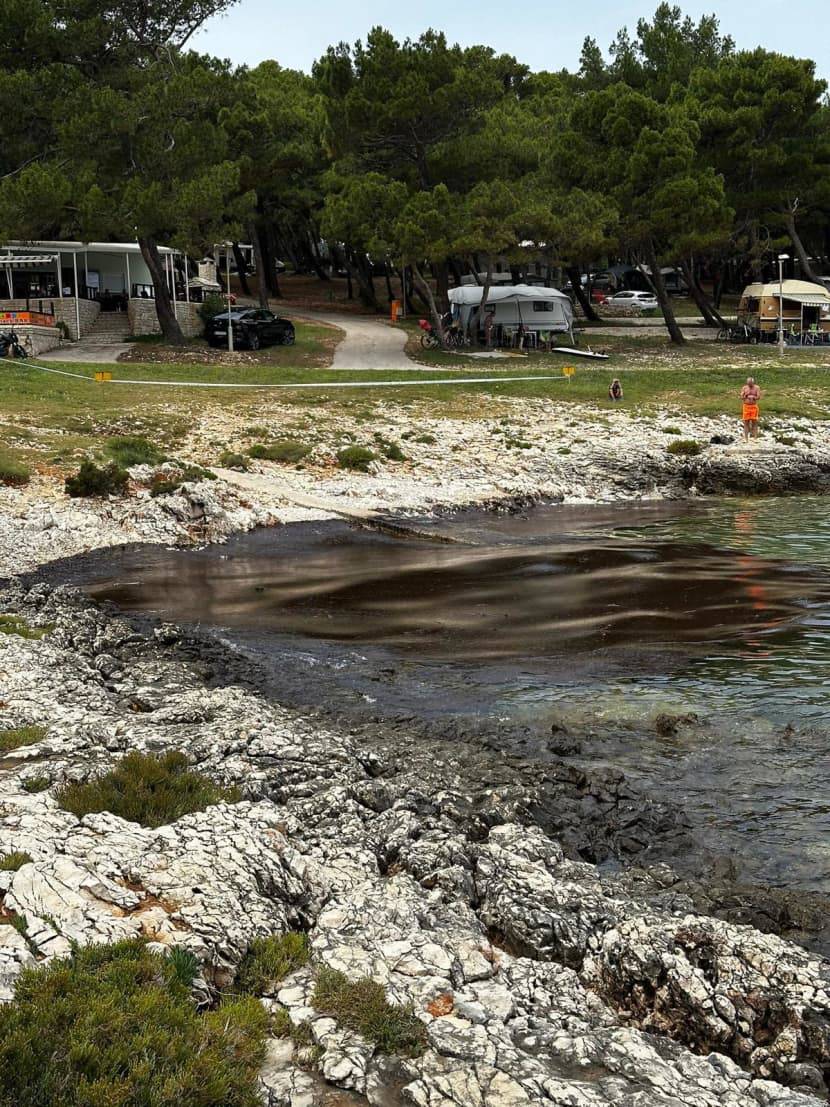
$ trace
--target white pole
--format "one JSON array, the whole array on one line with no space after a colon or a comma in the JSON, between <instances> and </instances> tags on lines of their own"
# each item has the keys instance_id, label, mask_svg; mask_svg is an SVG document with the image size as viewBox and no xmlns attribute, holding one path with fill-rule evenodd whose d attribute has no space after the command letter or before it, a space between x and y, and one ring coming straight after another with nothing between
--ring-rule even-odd
<instances>
[{"instance_id":1,"label":"white pole","mask_svg":"<svg viewBox=\"0 0 830 1107\"><path fill-rule=\"evenodd\" d=\"M60 252L55 256L58 281L58 292L59 298L63 299L62 282L62 278L61 257Z\"/></svg>"},{"instance_id":2,"label":"white pole","mask_svg":"<svg viewBox=\"0 0 830 1107\"><path fill-rule=\"evenodd\" d=\"M85 287L85 297L86 297L88 285L88 250L84 250L84 265Z\"/></svg>"},{"instance_id":3,"label":"white pole","mask_svg":"<svg viewBox=\"0 0 830 1107\"><path fill-rule=\"evenodd\" d=\"M783 304L784 300L783 293L783 257L779 256L779 350L779 355L783 357L785 349L785 343L783 325Z\"/></svg>"},{"instance_id":4,"label":"white pole","mask_svg":"<svg viewBox=\"0 0 830 1107\"><path fill-rule=\"evenodd\" d=\"M9 296L10 301L14 299L13 285L12 276L12 271L10 265L6 267L6 272Z\"/></svg>"},{"instance_id":5,"label":"white pole","mask_svg":"<svg viewBox=\"0 0 830 1107\"><path fill-rule=\"evenodd\" d=\"M73 250L73 265L74 281L75 303L75 312L77 336L76 340L80 340L81 336L80 313L78 291L78 279L77 256L77 252Z\"/></svg>"},{"instance_id":6,"label":"white pole","mask_svg":"<svg viewBox=\"0 0 830 1107\"><path fill-rule=\"evenodd\" d=\"M129 301L131 298L131 279L129 257L129 253L125 251L124 259L125 257L126 279L127 282L126 293L129 307Z\"/></svg>"},{"instance_id":7,"label":"white pole","mask_svg":"<svg viewBox=\"0 0 830 1107\"><path fill-rule=\"evenodd\" d=\"M231 314L231 297L230 274L230 248L226 243L226 268L227 290L228 320L228 350L232 353L234 349L233 342L233 338Z\"/></svg>"},{"instance_id":8,"label":"white pole","mask_svg":"<svg viewBox=\"0 0 830 1107\"><path fill-rule=\"evenodd\" d=\"M169 256L170 280L174 313L174 317L178 320L175 281L174 258L171 253Z\"/></svg>"},{"instance_id":9,"label":"white pole","mask_svg":"<svg viewBox=\"0 0 830 1107\"><path fill-rule=\"evenodd\" d=\"M186 303L190 303L189 290L189 264L186 252L183 256L185 292Z\"/></svg>"}]
</instances>

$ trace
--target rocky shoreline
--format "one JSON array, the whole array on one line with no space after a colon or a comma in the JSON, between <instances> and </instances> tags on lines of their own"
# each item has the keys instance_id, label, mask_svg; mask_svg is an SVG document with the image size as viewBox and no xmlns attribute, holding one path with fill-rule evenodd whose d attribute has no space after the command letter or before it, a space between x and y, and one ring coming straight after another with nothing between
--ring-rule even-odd
<instances>
[{"instance_id":1,"label":"rocky shoreline","mask_svg":"<svg viewBox=\"0 0 830 1107\"><path fill-rule=\"evenodd\" d=\"M47 735L0 760L0 836L4 851L26 851L34 861L0 876L1 912L26 916L28 934L0 925L0 994L5 1000L22 965L67 953L69 945L139 935L192 950L203 968L195 990L201 1002L211 1002L230 982L252 938L288 928L309 931L313 962L380 981L394 1002L411 1002L428 1029L428 1049L420 1059L395 1062L377 1055L368 1043L310 1008L310 970L301 969L264 1002L284 1005L295 1022L309 1020L320 1052L315 1072L299 1066L290 1041L273 1039L262 1075L263 1103L295 1107L327 1104L333 1087L345 1091L340 1103L413 1104L429 1107L508 1107L521 1104L641 1107L807 1107L826 1098L830 1055L828 963L800 946L733 921L722 901L648 857L653 837L686 833L677 815L633 792L618 773L586 775L562 763L544 769L466 742L433 740L401 727L346 727L286 710L234 676L238 661L170 626L146 628L67 589L17 582L5 588L1 608L53 629L40 640L0 634L0 682L4 727L43 725ZM104 813L79 819L57 806L54 785L96 775L133 750L179 750L215 781L242 789L242 802L215 806L153 831ZM584 857L626 859L626 866L589 863ZM32 792L25 785L37 776L49 787Z\"/></svg>"},{"instance_id":2,"label":"rocky shoreline","mask_svg":"<svg viewBox=\"0 0 830 1107\"><path fill-rule=\"evenodd\" d=\"M337 450L367 438L365 426L355 414L333 413L316 428L317 441L310 456L298 467L250 460L250 477L186 483L170 494L150 496L153 470L146 466L134 468L128 497L73 501L64 494L62 480L46 470L22 488L0 487L0 578L9 578L53 560L104 547L141 541L195 547L225 540L233 533L281 523L371 513L394 520L473 507L507 507L538 502L595 503L727 495L786 494L830 491L830 425L805 419L767 418L762 439L748 446L738 441L739 427L734 419L659 413L647 418L622 410L598 413L596 408L500 398L497 415L437 418L420 408L389 403L372 425L383 441L401 441L407 458L402 462L379 457L365 474L337 467ZM179 453L185 461L211 466L216 441L226 441L233 450L244 451L251 440L239 426L239 415L210 409L201 415ZM691 458L670 453L669 446L680 439L697 441L702 451ZM266 402L260 417L276 427L288 423L286 411Z\"/></svg>"}]
</instances>

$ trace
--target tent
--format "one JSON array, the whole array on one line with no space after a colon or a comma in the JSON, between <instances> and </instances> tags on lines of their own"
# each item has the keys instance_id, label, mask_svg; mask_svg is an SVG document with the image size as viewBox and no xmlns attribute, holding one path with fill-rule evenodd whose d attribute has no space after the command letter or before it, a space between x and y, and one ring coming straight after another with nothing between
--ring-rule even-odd
<instances>
[{"instance_id":1,"label":"tent","mask_svg":"<svg viewBox=\"0 0 830 1107\"><path fill-rule=\"evenodd\" d=\"M527 330L568 333L572 334L573 320L573 307L567 295L555 289L524 284L494 286L489 290L486 307L495 311L494 324L508 327L522 325ZM466 329L473 313L480 305L484 287L464 285L450 290L449 295L454 318Z\"/></svg>"}]
</instances>

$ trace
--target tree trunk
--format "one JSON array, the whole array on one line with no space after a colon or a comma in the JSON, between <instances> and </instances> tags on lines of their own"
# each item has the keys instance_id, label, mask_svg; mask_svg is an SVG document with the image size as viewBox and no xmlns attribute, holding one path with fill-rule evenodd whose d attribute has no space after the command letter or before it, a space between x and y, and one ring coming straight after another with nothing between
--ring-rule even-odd
<instances>
[{"instance_id":1,"label":"tree trunk","mask_svg":"<svg viewBox=\"0 0 830 1107\"><path fill-rule=\"evenodd\" d=\"M653 240L648 239L646 245L646 253L651 271L651 277L657 298L663 314L671 341L679 345L685 344L686 340L677 322L658 261Z\"/></svg>"},{"instance_id":2,"label":"tree trunk","mask_svg":"<svg viewBox=\"0 0 830 1107\"><path fill-rule=\"evenodd\" d=\"M461 267L457 258L451 257L448 263L456 286L460 286L462 283L462 272Z\"/></svg>"},{"instance_id":3,"label":"tree trunk","mask_svg":"<svg viewBox=\"0 0 830 1107\"><path fill-rule=\"evenodd\" d=\"M751 270L752 278L754 282L761 282L763 278L763 264L762 253L758 233L758 226L757 221L753 220L750 224L749 231L749 262Z\"/></svg>"},{"instance_id":4,"label":"tree trunk","mask_svg":"<svg viewBox=\"0 0 830 1107\"><path fill-rule=\"evenodd\" d=\"M796 226L795 214L791 206L784 214L787 231L799 260L802 274L807 281L818 283L817 278Z\"/></svg>"},{"instance_id":5,"label":"tree trunk","mask_svg":"<svg viewBox=\"0 0 830 1107\"><path fill-rule=\"evenodd\" d=\"M444 342L445 333L440 312L431 288L421 273L417 265L413 263L411 269L416 282L429 307L429 311L431 316L436 333L443 347Z\"/></svg>"},{"instance_id":6,"label":"tree trunk","mask_svg":"<svg viewBox=\"0 0 830 1107\"><path fill-rule=\"evenodd\" d=\"M380 310L377 302L373 279L368 259L363 255L352 252L351 258L347 258L347 264L357 279L360 299L364 306L376 310Z\"/></svg>"},{"instance_id":7,"label":"tree trunk","mask_svg":"<svg viewBox=\"0 0 830 1107\"><path fill-rule=\"evenodd\" d=\"M694 271L693 264L683 259L680 264L691 295L706 322L709 326L721 328L725 327L725 321L706 296L698 282Z\"/></svg>"},{"instance_id":8,"label":"tree trunk","mask_svg":"<svg viewBox=\"0 0 830 1107\"><path fill-rule=\"evenodd\" d=\"M168 343L182 346L186 341L175 315L156 242L152 236L139 236L138 241L143 259L149 270L154 289L156 311L163 336Z\"/></svg>"},{"instance_id":9,"label":"tree trunk","mask_svg":"<svg viewBox=\"0 0 830 1107\"><path fill-rule=\"evenodd\" d=\"M471 316L468 326L468 332L473 331L477 343L479 334L486 312L486 305L492 285L493 269L493 260L492 255L487 254L485 279L482 288L481 300L478 309ZM475 326L473 329L473 320L475 320Z\"/></svg>"},{"instance_id":10,"label":"tree trunk","mask_svg":"<svg viewBox=\"0 0 830 1107\"><path fill-rule=\"evenodd\" d=\"M250 287L247 280L247 266L240 248L238 242L233 242L232 247L241 291L246 297L251 297Z\"/></svg>"},{"instance_id":11,"label":"tree trunk","mask_svg":"<svg viewBox=\"0 0 830 1107\"><path fill-rule=\"evenodd\" d=\"M442 311L445 312L449 309L449 299L448 295L449 287L449 267L447 261L442 261L435 266L436 274L436 289L437 301Z\"/></svg>"},{"instance_id":12,"label":"tree trunk","mask_svg":"<svg viewBox=\"0 0 830 1107\"><path fill-rule=\"evenodd\" d=\"M278 254L282 253L276 229L272 221L265 223L264 233L260 233L260 244L264 258L264 274L268 293L274 298L283 298L276 274L276 262Z\"/></svg>"},{"instance_id":13,"label":"tree trunk","mask_svg":"<svg viewBox=\"0 0 830 1107\"><path fill-rule=\"evenodd\" d=\"M411 290L411 281L409 278L405 267L399 268L395 267L395 272L398 278L403 302L404 314L411 315L415 314L415 310L412 299Z\"/></svg>"},{"instance_id":14,"label":"tree trunk","mask_svg":"<svg viewBox=\"0 0 830 1107\"><path fill-rule=\"evenodd\" d=\"M384 266L384 273L388 299L391 306L391 304L395 298L391 282L390 265L387 259Z\"/></svg>"},{"instance_id":15,"label":"tree trunk","mask_svg":"<svg viewBox=\"0 0 830 1107\"><path fill-rule=\"evenodd\" d=\"M571 266L565 270L584 315L587 320L593 322L600 322L600 317L594 308L588 296L582 286L581 279L581 271L579 266Z\"/></svg>"},{"instance_id":16,"label":"tree trunk","mask_svg":"<svg viewBox=\"0 0 830 1107\"><path fill-rule=\"evenodd\" d=\"M268 310L269 304L268 292L269 292L266 268L266 263L262 248L262 244L257 226L253 221L249 228L249 235L251 239L257 276L258 294L260 307Z\"/></svg>"},{"instance_id":17,"label":"tree trunk","mask_svg":"<svg viewBox=\"0 0 830 1107\"><path fill-rule=\"evenodd\" d=\"M313 226L309 223L307 229L307 238L311 263L315 273L320 280L325 281L330 280L329 276L325 271L322 258L319 251L318 240Z\"/></svg>"}]
</instances>

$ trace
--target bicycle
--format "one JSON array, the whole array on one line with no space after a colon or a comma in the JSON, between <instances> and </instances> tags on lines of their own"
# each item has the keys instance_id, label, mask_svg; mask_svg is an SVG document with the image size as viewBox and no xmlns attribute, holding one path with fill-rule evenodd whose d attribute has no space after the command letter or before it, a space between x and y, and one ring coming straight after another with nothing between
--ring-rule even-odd
<instances>
[{"instance_id":1,"label":"bicycle","mask_svg":"<svg viewBox=\"0 0 830 1107\"><path fill-rule=\"evenodd\" d=\"M10 350L14 358L23 359L28 358L28 353L23 345L21 344L15 331L12 330L0 335L0 357L7 357Z\"/></svg>"}]
</instances>

